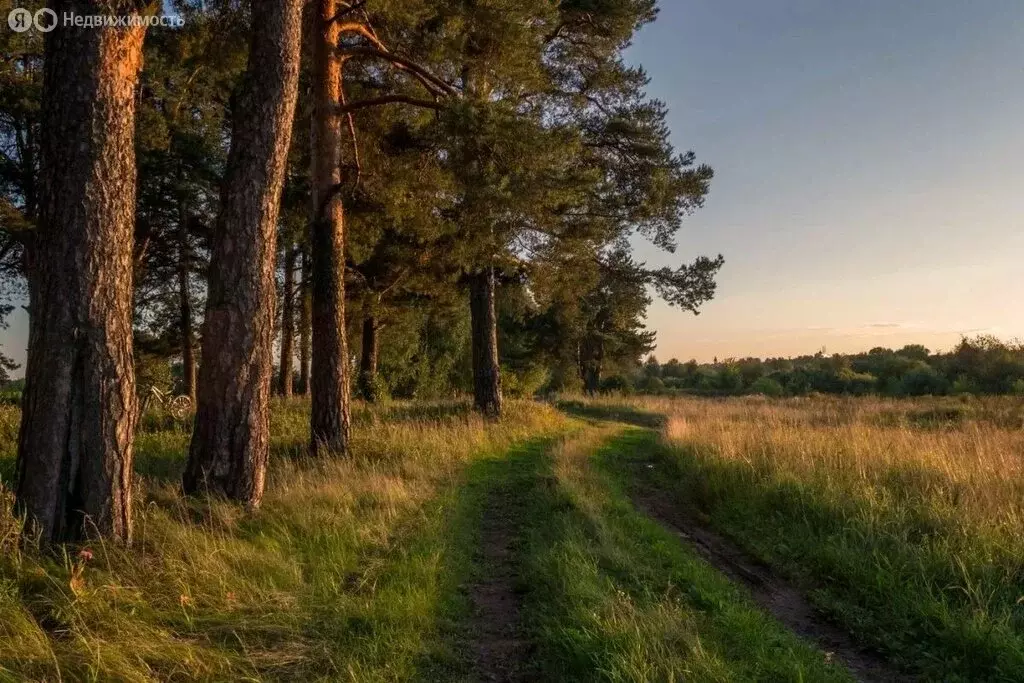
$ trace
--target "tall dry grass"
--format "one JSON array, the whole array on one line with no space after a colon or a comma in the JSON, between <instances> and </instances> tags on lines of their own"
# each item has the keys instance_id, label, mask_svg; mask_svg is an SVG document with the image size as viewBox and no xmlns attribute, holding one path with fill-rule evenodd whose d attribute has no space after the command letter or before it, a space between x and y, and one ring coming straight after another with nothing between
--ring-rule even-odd
<instances>
[{"instance_id":1,"label":"tall dry grass","mask_svg":"<svg viewBox=\"0 0 1024 683\"><path fill-rule=\"evenodd\" d=\"M872 398L813 397L797 399L638 399L614 402L634 410L664 415L662 477L686 503L702 509L713 523L754 552L806 584L821 605L856 632L915 671L946 680L1024 680L1024 402L1020 398L891 400Z\"/></svg>"},{"instance_id":2,"label":"tall dry grass","mask_svg":"<svg viewBox=\"0 0 1024 683\"><path fill-rule=\"evenodd\" d=\"M1001 399L977 404L927 400L904 402L879 399L816 399L777 401L754 399L723 401L679 401L667 406L667 437L678 443L713 447L716 459L741 465L765 479L791 478L843 496L854 496L880 508L892 508L913 502L926 505L931 513L953 521L952 529L971 536L979 531L1005 533L1024 541L1024 432L1011 418L1021 402Z\"/></svg>"}]
</instances>

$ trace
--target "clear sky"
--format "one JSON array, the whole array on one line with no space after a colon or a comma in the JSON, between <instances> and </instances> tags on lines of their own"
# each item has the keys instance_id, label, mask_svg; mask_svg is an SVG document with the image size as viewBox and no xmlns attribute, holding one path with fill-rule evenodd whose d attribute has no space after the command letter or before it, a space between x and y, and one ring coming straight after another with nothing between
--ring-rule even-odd
<instances>
[{"instance_id":1,"label":"clear sky","mask_svg":"<svg viewBox=\"0 0 1024 683\"><path fill-rule=\"evenodd\" d=\"M938 350L952 347L962 334L991 333L1008 339L1024 334L1024 0L662 0L660 20L643 30L629 54L653 78L648 93L668 103L674 143L681 150L692 149L717 172L706 207L687 219L674 260L640 246L649 263L667 264L699 254L724 254L727 262L719 280L719 293L698 318L658 303L650 310L649 325L658 331L658 358L700 359L849 351L919 342Z\"/></svg>"}]
</instances>

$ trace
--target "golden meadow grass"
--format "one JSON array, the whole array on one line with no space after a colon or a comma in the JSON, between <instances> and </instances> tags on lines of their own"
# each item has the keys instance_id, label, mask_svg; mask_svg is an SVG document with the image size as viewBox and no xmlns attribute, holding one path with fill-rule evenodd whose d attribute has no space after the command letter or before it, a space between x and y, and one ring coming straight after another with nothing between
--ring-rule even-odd
<instances>
[{"instance_id":1,"label":"golden meadow grass","mask_svg":"<svg viewBox=\"0 0 1024 683\"><path fill-rule=\"evenodd\" d=\"M558 589L545 590L533 608L548 637L542 646L564 652L562 659L588 654L604 680L643 681L850 681L842 667L832 666L821 652L784 629L758 609L738 587L703 561L671 531L637 513L627 493L630 483L629 460L646 457L650 439L640 430L602 427L552 449L552 476L558 483L561 500L550 501L551 509L536 517L549 520L534 533L530 574ZM566 670L556 670L550 681L572 677Z\"/></svg>"},{"instance_id":2,"label":"golden meadow grass","mask_svg":"<svg viewBox=\"0 0 1024 683\"><path fill-rule=\"evenodd\" d=\"M512 402L505 420L494 424L473 416L464 404L357 406L352 457L315 462L302 459L309 407L300 401L274 404L271 472L264 506L254 514L230 504L181 498L177 484L189 435L182 425L148 416L138 439L135 543L130 550L95 543L52 559L21 549L6 487L0 523L0 680L446 680L467 673L458 651L468 607L462 586L479 571L474 554L488 493L510 484L527 495L516 515L525 537L519 550L526 612L545 666L570 680L641 680L676 675L701 680L812 680L844 676L744 600L742 592L632 508L626 495L632 460L657 463L649 472L683 504L703 509L710 523L802 584L822 609L913 673L940 680L1021 680L1024 676L1024 531L1021 526L1024 401L1013 399L926 399L907 401L814 397L788 400L606 399L579 404L594 416L635 422L659 432L586 426L542 404ZM0 475L10 481L17 430L17 410L0 410Z\"/></svg>"},{"instance_id":3,"label":"golden meadow grass","mask_svg":"<svg viewBox=\"0 0 1024 683\"><path fill-rule=\"evenodd\" d=\"M713 525L804 584L820 605L857 634L918 674L945 680L1022 680L1024 671L1024 402L1020 398L887 400L871 398L813 397L797 399L642 399L594 401L593 408L664 415L661 480L676 491L680 503L701 509Z\"/></svg>"},{"instance_id":4,"label":"golden meadow grass","mask_svg":"<svg viewBox=\"0 0 1024 683\"><path fill-rule=\"evenodd\" d=\"M306 404L291 402L274 405L272 469L264 506L253 514L231 504L180 498L177 483L188 435L183 426L148 417L140 437L135 541L131 550L95 544L52 560L18 548L16 520L3 516L4 552L0 561L0 680L352 680L473 680L467 657L475 633L467 588L492 569L480 556L486 518L503 516L516 540L511 544L515 588L524 604L521 628L533 644L527 671L561 680L644 681L668 676L710 680L754 680L767 672L776 680L799 680L808 671L815 680L847 680L818 652L763 615L732 584L632 508L626 495L590 459L614 456L623 426L588 426L542 404L512 402L500 424L483 421L462 404L392 404L356 412L352 457L312 463L298 458L305 442Z\"/></svg>"},{"instance_id":5,"label":"golden meadow grass","mask_svg":"<svg viewBox=\"0 0 1024 683\"><path fill-rule=\"evenodd\" d=\"M1018 416L1024 414L1024 401L1003 398L965 402L929 399L914 401L820 397L777 401L754 398L719 401L644 402L644 406L667 414L666 436L673 442L713 448L716 459L745 466L753 475L765 479L790 479L813 483L837 496L854 497L886 509L918 503L952 522L952 528L968 536L980 532L997 532L1024 542L1024 433Z\"/></svg>"}]
</instances>

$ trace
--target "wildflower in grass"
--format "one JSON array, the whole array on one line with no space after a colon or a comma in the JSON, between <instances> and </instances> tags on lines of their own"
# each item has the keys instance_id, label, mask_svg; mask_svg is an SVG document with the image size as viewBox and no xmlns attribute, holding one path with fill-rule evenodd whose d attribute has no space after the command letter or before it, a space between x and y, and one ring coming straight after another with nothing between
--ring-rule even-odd
<instances>
[{"instance_id":1,"label":"wildflower in grass","mask_svg":"<svg viewBox=\"0 0 1024 683\"><path fill-rule=\"evenodd\" d=\"M80 596L84 591L86 586L84 576L85 569L87 562L93 559L93 554L90 549L84 548L77 553L76 561L72 564L69 585L72 591L76 596Z\"/></svg>"}]
</instances>

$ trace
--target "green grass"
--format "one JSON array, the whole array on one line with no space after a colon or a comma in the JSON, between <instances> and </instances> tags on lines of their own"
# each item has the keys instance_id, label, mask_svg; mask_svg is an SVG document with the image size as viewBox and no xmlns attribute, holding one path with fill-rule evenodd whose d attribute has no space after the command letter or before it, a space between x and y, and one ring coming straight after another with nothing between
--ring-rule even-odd
<instances>
[{"instance_id":1,"label":"green grass","mask_svg":"<svg viewBox=\"0 0 1024 683\"><path fill-rule=\"evenodd\" d=\"M517 544L526 631L536 645L535 674L546 680L579 681L638 681L849 680L845 673L825 663L823 655L795 637L757 610L742 592L679 543L676 537L636 512L623 492L608 473L623 445L636 439L634 431L624 434L592 429L545 452L534 450L517 453L514 457L480 464L481 486L488 491L476 499L517 500L516 505L502 507L520 533Z\"/></svg>"},{"instance_id":2,"label":"green grass","mask_svg":"<svg viewBox=\"0 0 1024 683\"><path fill-rule=\"evenodd\" d=\"M662 435L649 431L638 448L624 449L624 480L640 479L674 495L679 504L704 512L710 524L804 586L812 599L863 641L887 653L897 664L924 680L963 681L1024 681L1024 530L1020 525L1024 488L1020 475L1022 437L1018 428L998 416L1020 411L1019 401L953 411L943 400L905 402L864 400L734 401L629 402L627 406L590 404L587 411L619 420L625 412L663 414L666 427ZM960 417L937 426L931 417L954 413Z\"/></svg>"},{"instance_id":3,"label":"green grass","mask_svg":"<svg viewBox=\"0 0 1024 683\"><path fill-rule=\"evenodd\" d=\"M189 437L184 425L149 417L138 439L136 541L131 549L92 544L93 559L82 560L74 547L55 559L20 550L6 492L0 527L0 680L353 680L473 680L474 613L468 587L492 570L479 550L487 516L503 515L514 534L515 587L522 600L522 634L533 644L529 654L534 679L627 681L846 680L824 657L757 610L742 591L704 564L672 535L634 511L617 478L618 453L642 432L595 426L539 404L511 402L504 420L494 424L472 415L464 404L423 405L397 404L357 409L352 457L313 463L295 457L304 450L308 405L298 401L274 405L271 470L264 506L253 514L221 501L181 499L178 482ZM0 440L0 467L10 471L13 444ZM14 416L0 414L0 436Z\"/></svg>"},{"instance_id":4,"label":"green grass","mask_svg":"<svg viewBox=\"0 0 1024 683\"><path fill-rule=\"evenodd\" d=\"M188 436L181 429L142 434L139 440L140 475L135 545L129 550L93 544L94 560L82 562L72 549L66 557L50 559L16 549L16 520L0 517L0 679L63 680L408 680L425 671L458 667L459 657L441 634L459 604L457 585L469 562L467 553L449 521L467 465L542 435L565 431L568 421L554 411L530 404L512 404L506 421L493 425L471 415L465 406L421 414L397 404L374 412L358 411L353 458L308 464L288 457L301 447L306 428L304 404L275 405L272 469L264 506L252 515L224 502L181 500L176 488Z\"/></svg>"}]
</instances>

